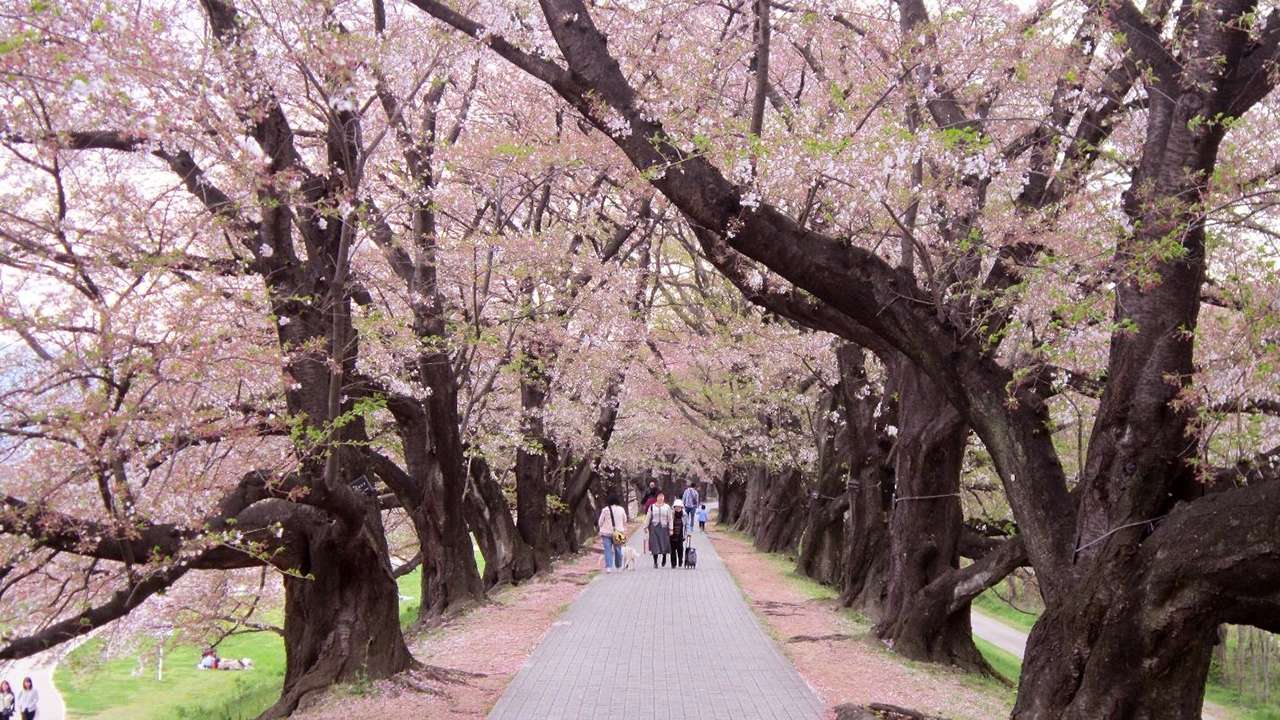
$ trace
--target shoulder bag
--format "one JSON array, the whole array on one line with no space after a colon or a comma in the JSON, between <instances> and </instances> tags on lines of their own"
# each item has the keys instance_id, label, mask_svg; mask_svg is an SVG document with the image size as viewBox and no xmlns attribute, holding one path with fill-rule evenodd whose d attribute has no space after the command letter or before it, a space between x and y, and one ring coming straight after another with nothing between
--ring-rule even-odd
<instances>
[{"instance_id":1,"label":"shoulder bag","mask_svg":"<svg viewBox=\"0 0 1280 720\"><path fill-rule=\"evenodd\" d=\"M620 546L626 543L626 535L624 531L617 529L614 511L613 510L614 506L610 505L608 508L611 524L613 528L613 543Z\"/></svg>"}]
</instances>

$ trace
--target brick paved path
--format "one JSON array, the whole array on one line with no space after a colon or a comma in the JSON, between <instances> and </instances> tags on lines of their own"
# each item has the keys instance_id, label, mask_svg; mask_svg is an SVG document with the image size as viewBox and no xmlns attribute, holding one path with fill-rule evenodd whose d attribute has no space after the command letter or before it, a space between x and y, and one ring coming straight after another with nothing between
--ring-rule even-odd
<instances>
[{"instance_id":1,"label":"brick paved path","mask_svg":"<svg viewBox=\"0 0 1280 720\"><path fill-rule=\"evenodd\" d=\"M697 569L652 568L651 556L641 554L637 571L598 575L553 627L508 687L488 717L493 720L818 720L824 711L818 699L761 628L705 534L698 533L693 541L700 557ZM639 532L632 542L641 551Z\"/></svg>"}]
</instances>

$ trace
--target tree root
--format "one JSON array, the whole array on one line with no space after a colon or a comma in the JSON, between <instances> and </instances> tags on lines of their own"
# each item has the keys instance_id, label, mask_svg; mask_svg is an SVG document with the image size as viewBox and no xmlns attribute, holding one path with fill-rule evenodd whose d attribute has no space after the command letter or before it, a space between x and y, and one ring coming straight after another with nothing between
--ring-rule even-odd
<instances>
[{"instance_id":1,"label":"tree root","mask_svg":"<svg viewBox=\"0 0 1280 720\"><path fill-rule=\"evenodd\" d=\"M757 601L753 604L759 608L762 614L772 616L791 616L797 614L795 609L801 607L801 603L787 603L771 601Z\"/></svg>"},{"instance_id":2,"label":"tree root","mask_svg":"<svg viewBox=\"0 0 1280 720\"><path fill-rule=\"evenodd\" d=\"M418 680L425 680L439 683L459 685L469 685L471 680L487 677L487 674L446 667L415 662L414 667L395 676L396 679L407 677Z\"/></svg>"},{"instance_id":3,"label":"tree root","mask_svg":"<svg viewBox=\"0 0 1280 720\"><path fill-rule=\"evenodd\" d=\"M939 717L925 714L912 710L885 704L873 703L867 706L846 704L835 707L836 720L946 720Z\"/></svg>"},{"instance_id":4,"label":"tree root","mask_svg":"<svg viewBox=\"0 0 1280 720\"><path fill-rule=\"evenodd\" d=\"M851 639L850 635L842 633L833 633L825 635L798 635L788 638L786 642L791 643L833 641L842 641Z\"/></svg>"}]
</instances>

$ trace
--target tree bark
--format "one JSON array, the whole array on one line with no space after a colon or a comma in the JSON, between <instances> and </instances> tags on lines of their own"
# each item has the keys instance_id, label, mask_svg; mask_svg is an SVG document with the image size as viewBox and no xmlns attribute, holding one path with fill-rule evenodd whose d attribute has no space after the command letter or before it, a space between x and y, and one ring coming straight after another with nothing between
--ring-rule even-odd
<instances>
[{"instance_id":1,"label":"tree bark","mask_svg":"<svg viewBox=\"0 0 1280 720\"><path fill-rule=\"evenodd\" d=\"M847 346L837 354L844 384L842 408L850 445L849 456L853 463L846 492L849 507L846 524L843 583L840 600L843 606L855 608L873 618L881 616L887 584L889 549L889 518L895 487L894 469L890 459L894 441L886 429L898 420L893 383L881 391L873 387L867 375L864 352L852 352Z\"/></svg>"},{"instance_id":2,"label":"tree bark","mask_svg":"<svg viewBox=\"0 0 1280 720\"><path fill-rule=\"evenodd\" d=\"M803 473L795 468L788 467L778 470L761 468L762 485L760 499L762 506L756 515L754 538L754 546L764 552L791 553L796 549L804 526L808 494Z\"/></svg>"},{"instance_id":3,"label":"tree bark","mask_svg":"<svg viewBox=\"0 0 1280 720\"><path fill-rule=\"evenodd\" d=\"M468 519L485 559L484 583L487 588L510 583L517 583L532 577L538 572L532 549L519 534L501 487L494 478L487 462L482 458L470 458L469 473L471 480L468 490Z\"/></svg>"},{"instance_id":4,"label":"tree bark","mask_svg":"<svg viewBox=\"0 0 1280 720\"><path fill-rule=\"evenodd\" d=\"M818 476L805 514L807 521L801 540L797 561L797 570L821 583L838 587L843 584L845 568L843 561L847 524L843 521L850 506L848 492L849 480L855 464L851 456L850 435L851 429L844 406L846 390L850 383L858 383L852 359L861 364L861 351L854 346L842 345L836 352L841 379L832 390L824 394L817 426L818 442Z\"/></svg>"},{"instance_id":5,"label":"tree bark","mask_svg":"<svg viewBox=\"0 0 1280 720\"><path fill-rule=\"evenodd\" d=\"M1089 586L1081 587L1077 599L1050 607L1033 628L1028 640L1020 689L1013 717L1017 720L1048 718L1117 718L1127 720L1196 719L1201 717L1204 688L1218 631L1211 614L1186 607L1151 607L1132 573L1135 566L1116 566L1112 577L1097 576ZM1151 626L1150 617L1163 618L1159 633Z\"/></svg>"},{"instance_id":6,"label":"tree bark","mask_svg":"<svg viewBox=\"0 0 1280 720\"><path fill-rule=\"evenodd\" d=\"M973 643L968 604L955 611L949 611L949 596L924 594L923 590L936 579L959 567L959 542L964 520L959 494L964 451L969 429L931 381L905 358L897 358L893 370L900 396L898 444L896 450L896 491L891 514L889 570L884 608L875 633L898 653L913 659L955 665L972 670L989 671L989 667Z\"/></svg>"},{"instance_id":7,"label":"tree bark","mask_svg":"<svg viewBox=\"0 0 1280 720\"><path fill-rule=\"evenodd\" d=\"M283 690L280 699L259 717L263 719L287 717L334 683L362 678L381 679L410 668L414 661L405 643L399 624L398 591L393 575L378 510L371 504L362 527L332 521L317 512L290 548L301 555L296 573L284 576L286 594L284 631L286 666Z\"/></svg>"},{"instance_id":8,"label":"tree bark","mask_svg":"<svg viewBox=\"0 0 1280 720\"><path fill-rule=\"evenodd\" d=\"M763 513L763 504L767 495L769 480L767 469L759 464L752 463L743 466L742 475L744 483L743 494L743 500L738 517L734 525L735 529L748 535L754 539L759 521Z\"/></svg>"},{"instance_id":9,"label":"tree bark","mask_svg":"<svg viewBox=\"0 0 1280 720\"><path fill-rule=\"evenodd\" d=\"M735 527L740 520L745 502L745 484L741 476L740 468L733 464L730 459L726 457L726 464L720 476L715 482L718 498L717 523L725 527Z\"/></svg>"},{"instance_id":10,"label":"tree bark","mask_svg":"<svg viewBox=\"0 0 1280 720\"><path fill-rule=\"evenodd\" d=\"M517 528L524 542L531 547L536 568L540 572L549 569L552 552L547 501L548 487L548 470L547 453L549 444L542 415L545 409L547 386L541 356L533 347L526 346L523 355L522 377L520 386L522 442L517 449L515 468L517 504Z\"/></svg>"}]
</instances>

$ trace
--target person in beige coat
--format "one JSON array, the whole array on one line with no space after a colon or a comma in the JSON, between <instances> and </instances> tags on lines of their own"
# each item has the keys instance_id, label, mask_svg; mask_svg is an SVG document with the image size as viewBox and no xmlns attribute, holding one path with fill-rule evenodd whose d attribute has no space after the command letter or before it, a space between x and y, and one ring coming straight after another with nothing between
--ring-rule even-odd
<instances>
[{"instance_id":1,"label":"person in beige coat","mask_svg":"<svg viewBox=\"0 0 1280 720\"><path fill-rule=\"evenodd\" d=\"M598 518L598 533L602 541L606 573L610 573L623 568L623 545L625 544L627 515L626 510L620 503L616 495L610 495Z\"/></svg>"}]
</instances>

